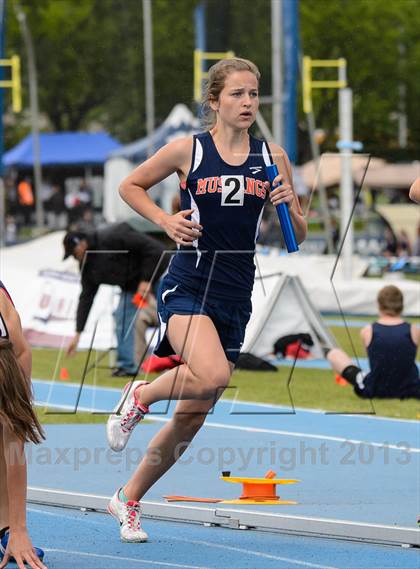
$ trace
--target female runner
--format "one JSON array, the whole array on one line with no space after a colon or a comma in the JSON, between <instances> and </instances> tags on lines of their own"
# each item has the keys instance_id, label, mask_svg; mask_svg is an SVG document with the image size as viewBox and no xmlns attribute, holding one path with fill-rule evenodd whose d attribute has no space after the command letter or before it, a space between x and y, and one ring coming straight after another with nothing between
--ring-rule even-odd
<instances>
[{"instance_id":1,"label":"female runner","mask_svg":"<svg viewBox=\"0 0 420 569\"><path fill-rule=\"evenodd\" d=\"M219 61L210 69L204 104L209 120L208 131L171 142L135 170L122 182L120 195L136 212L160 226L177 243L178 249L160 286L158 305L160 332L156 355L178 354L185 364L166 372L152 382L136 381L127 385L117 408L109 418L107 429L108 441L112 449L119 451L124 448L134 427L149 411L149 407L160 400L178 400L174 416L153 438L143 459L131 479L116 492L109 505L109 512L119 520L121 538L125 541L147 541L147 535L141 526L139 501L156 481L161 478L183 453L204 422L207 414L228 385L243 342L246 326L252 310L251 299L255 271L254 254L262 212L268 196L273 204L287 203L298 242L305 240L307 228L297 197L293 189L290 163L284 150L275 144L268 144L251 136L248 131L255 120L258 107L258 90L260 74L256 66L248 60L235 58ZM174 215L167 214L150 199L147 190L168 176L176 171L180 179L181 211ZM264 168L273 160L277 163L280 174L273 183L282 184L271 192Z\"/></svg>"}]
</instances>

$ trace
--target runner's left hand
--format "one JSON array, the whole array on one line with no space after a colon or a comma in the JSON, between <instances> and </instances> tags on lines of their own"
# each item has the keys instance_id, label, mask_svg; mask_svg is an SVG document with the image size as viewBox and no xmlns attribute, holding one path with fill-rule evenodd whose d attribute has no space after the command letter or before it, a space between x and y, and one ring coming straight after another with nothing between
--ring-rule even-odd
<instances>
[{"instance_id":1,"label":"runner's left hand","mask_svg":"<svg viewBox=\"0 0 420 569\"><path fill-rule=\"evenodd\" d=\"M272 185L274 189L270 189L271 187L269 182L265 182L265 187L269 194L270 200L275 207L281 203L291 204L294 199L294 192L290 184L283 182L283 177L280 173L273 181Z\"/></svg>"},{"instance_id":2,"label":"runner's left hand","mask_svg":"<svg viewBox=\"0 0 420 569\"><path fill-rule=\"evenodd\" d=\"M20 531L11 531L9 537L7 548L2 561L0 564L0 569L4 569L8 564L12 556L14 558L19 569L25 569L25 563L32 569L48 569L37 556L32 545L28 534L26 530L22 530Z\"/></svg>"}]
</instances>

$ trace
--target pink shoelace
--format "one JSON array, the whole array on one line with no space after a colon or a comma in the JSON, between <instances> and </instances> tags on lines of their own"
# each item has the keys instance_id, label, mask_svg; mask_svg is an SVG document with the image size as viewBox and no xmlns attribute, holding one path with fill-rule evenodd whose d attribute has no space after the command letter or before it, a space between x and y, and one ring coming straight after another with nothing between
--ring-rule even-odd
<instances>
[{"instance_id":1,"label":"pink shoelace","mask_svg":"<svg viewBox=\"0 0 420 569\"><path fill-rule=\"evenodd\" d=\"M131 432L138 422L140 422L144 417L144 413L134 402L128 411L121 420L121 429L126 433Z\"/></svg>"},{"instance_id":2,"label":"pink shoelace","mask_svg":"<svg viewBox=\"0 0 420 569\"><path fill-rule=\"evenodd\" d=\"M136 530L140 529L140 516L141 512L139 502L131 501L126 504L127 508L127 521L128 525L131 530Z\"/></svg>"}]
</instances>

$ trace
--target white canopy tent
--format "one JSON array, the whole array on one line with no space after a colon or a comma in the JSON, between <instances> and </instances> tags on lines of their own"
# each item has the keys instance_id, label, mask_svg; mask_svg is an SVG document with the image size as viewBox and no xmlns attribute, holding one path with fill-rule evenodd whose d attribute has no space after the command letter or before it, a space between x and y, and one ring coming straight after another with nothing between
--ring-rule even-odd
<instances>
[{"instance_id":1,"label":"white canopy tent","mask_svg":"<svg viewBox=\"0 0 420 569\"><path fill-rule=\"evenodd\" d=\"M257 356L262 357L272 354L274 344L279 338L290 334L309 333L314 341L314 345L311 349L311 354L316 357L323 358L322 347L332 347L336 345L334 338L323 322L320 314L311 301L299 277L279 273L257 278L254 287L252 299L253 311L251 319L248 325L242 351L251 353Z\"/></svg>"},{"instance_id":2,"label":"white canopy tent","mask_svg":"<svg viewBox=\"0 0 420 569\"><path fill-rule=\"evenodd\" d=\"M408 163L401 163L391 164L382 159L372 157L368 160L368 155L364 154L354 154L351 158L351 166L353 181L359 186L363 180L364 187L385 189L394 188L406 189L408 190L415 179L420 176L420 161L415 161ZM340 184L342 164L339 153L326 153L322 155L318 164L314 161L309 161L297 168L305 184L310 188L316 189L321 178L325 187L336 186Z\"/></svg>"},{"instance_id":3,"label":"white canopy tent","mask_svg":"<svg viewBox=\"0 0 420 569\"><path fill-rule=\"evenodd\" d=\"M163 124L156 129L152 135L129 144L110 154L104 168L104 198L103 213L106 220L112 222L124 220L132 216L133 212L119 196L118 188L123 179L138 165L147 159L149 151L155 152L164 145L175 139L190 135L199 130L199 122L185 105L177 103ZM174 174L150 191L152 199L159 200L161 206L170 213L172 199L179 187L178 177Z\"/></svg>"},{"instance_id":4,"label":"white canopy tent","mask_svg":"<svg viewBox=\"0 0 420 569\"><path fill-rule=\"evenodd\" d=\"M390 225L396 236L399 236L403 231L408 235L411 245L415 243L420 223L420 207L412 202L411 204L382 204L376 205L376 209L379 213Z\"/></svg>"}]
</instances>

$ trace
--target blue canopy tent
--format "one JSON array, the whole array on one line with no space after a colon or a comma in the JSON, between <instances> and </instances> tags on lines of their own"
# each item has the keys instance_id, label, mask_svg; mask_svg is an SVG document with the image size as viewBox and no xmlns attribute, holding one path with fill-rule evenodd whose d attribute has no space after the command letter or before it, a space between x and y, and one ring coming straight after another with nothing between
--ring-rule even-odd
<instances>
[{"instance_id":1,"label":"blue canopy tent","mask_svg":"<svg viewBox=\"0 0 420 569\"><path fill-rule=\"evenodd\" d=\"M77 166L88 167L103 166L109 154L122 146L107 133L63 132L57 133L40 133L40 147L41 163L42 167ZM21 169L32 168L33 164L33 148L32 135L29 135L16 146L4 154L3 161L5 167Z\"/></svg>"},{"instance_id":2,"label":"blue canopy tent","mask_svg":"<svg viewBox=\"0 0 420 569\"><path fill-rule=\"evenodd\" d=\"M93 194L93 204L95 208L101 207L103 200L103 179L104 165L110 152L121 147L120 143L104 132L95 133L81 132L60 132L56 133L40 133L40 161L44 173L43 178L44 183L41 187L44 191L53 185L58 185L64 189L65 196L77 192L82 180L86 180ZM3 156L3 163L6 170L18 172L17 179L31 174L34 166L33 141L32 135L29 135Z\"/></svg>"}]
</instances>

